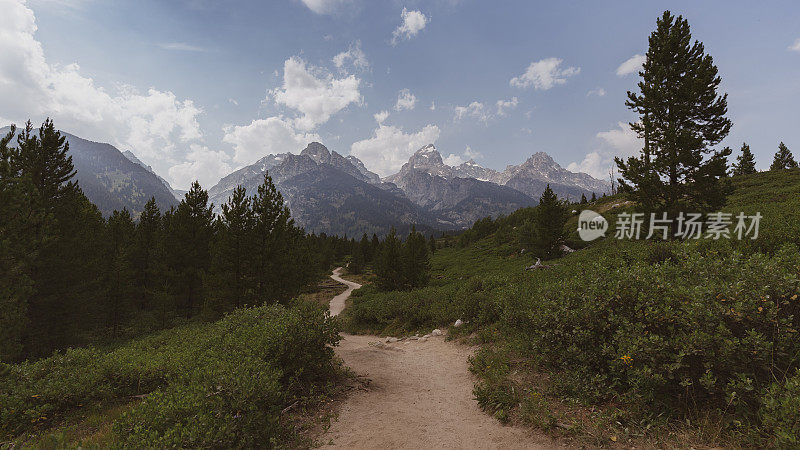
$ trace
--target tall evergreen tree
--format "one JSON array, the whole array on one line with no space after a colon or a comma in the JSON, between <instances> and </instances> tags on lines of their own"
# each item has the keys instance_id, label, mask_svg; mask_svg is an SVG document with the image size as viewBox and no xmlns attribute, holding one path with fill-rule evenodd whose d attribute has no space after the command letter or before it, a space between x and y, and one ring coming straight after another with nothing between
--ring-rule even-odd
<instances>
[{"instance_id":1,"label":"tall evergreen tree","mask_svg":"<svg viewBox=\"0 0 800 450\"><path fill-rule=\"evenodd\" d=\"M725 117L727 110L727 94L719 96L717 92L721 79L710 55L705 54L703 43L692 40L689 23L680 16L675 17L667 10L657 21L657 28L649 37L649 47L638 85L640 93L628 92L627 106L639 114L639 121L629 125L645 143L639 156L631 157L626 161L616 157L621 176L620 185L646 212L663 211L673 218L681 211L705 211L723 206L729 185L720 179L726 176L728 150L715 151L711 148L728 135L732 122Z\"/></svg>"},{"instance_id":2,"label":"tall evergreen tree","mask_svg":"<svg viewBox=\"0 0 800 450\"><path fill-rule=\"evenodd\" d=\"M588 201L585 195L586 194L582 194L580 201L580 204L584 204L588 203Z\"/></svg>"},{"instance_id":3,"label":"tall evergreen tree","mask_svg":"<svg viewBox=\"0 0 800 450\"><path fill-rule=\"evenodd\" d=\"M436 252L437 248L437 243L432 233L429 238L429 242L430 252L432 254Z\"/></svg>"},{"instance_id":4,"label":"tall evergreen tree","mask_svg":"<svg viewBox=\"0 0 800 450\"><path fill-rule=\"evenodd\" d=\"M34 189L34 197L36 205L46 214L52 212L61 197L78 188L76 183L72 181L77 172L74 168L72 158L69 154L69 144L61 133L55 129L52 120L47 119L39 129L38 134L34 134L31 122L27 121L25 129L21 131L18 137L18 163L21 174L29 179Z\"/></svg>"},{"instance_id":5,"label":"tall evergreen tree","mask_svg":"<svg viewBox=\"0 0 800 450\"><path fill-rule=\"evenodd\" d=\"M782 170L797 168L798 164L794 158L791 152L786 145L782 142L779 143L778 150L774 157L773 163L771 164L770 169L771 171Z\"/></svg>"},{"instance_id":6,"label":"tall evergreen tree","mask_svg":"<svg viewBox=\"0 0 800 450\"><path fill-rule=\"evenodd\" d=\"M251 201L254 215L255 248L255 261L253 265L255 285L255 295L259 302L282 298L287 292L288 282L294 275L285 263L287 240L291 235L293 224L288 207L286 206L283 198L269 175L265 174L263 183L259 186L256 194Z\"/></svg>"},{"instance_id":7,"label":"tall evergreen tree","mask_svg":"<svg viewBox=\"0 0 800 450\"><path fill-rule=\"evenodd\" d=\"M105 304L108 323L114 335L118 334L126 314L132 309L134 293L133 285L134 277L131 261L131 256L135 225L130 214L126 208L121 211L114 210L107 223L105 262L106 271L105 278L106 299Z\"/></svg>"},{"instance_id":8,"label":"tall evergreen tree","mask_svg":"<svg viewBox=\"0 0 800 450\"><path fill-rule=\"evenodd\" d=\"M564 227L566 222L566 209L548 184L540 199L539 205L534 210L533 218L523 225L521 241L524 245L529 246L532 254L543 259L549 259L561 255L561 247L564 243L565 239Z\"/></svg>"},{"instance_id":9,"label":"tall evergreen tree","mask_svg":"<svg viewBox=\"0 0 800 450\"><path fill-rule=\"evenodd\" d=\"M252 296L251 270L253 255L252 249L254 220L252 208L250 203L251 199L247 197L245 188L237 185L227 203L223 204L217 231L217 236L213 249L211 272L209 281L214 312L218 313L247 304Z\"/></svg>"},{"instance_id":10,"label":"tall evergreen tree","mask_svg":"<svg viewBox=\"0 0 800 450\"><path fill-rule=\"evenodd\" d=\"M418 288L426 285L428 281L430 268L428 246L426 240L422 234L417 232L413 225L412 229L403 247L401 264L403 273L403 283L411 288Z\"/></svg>"},{"instance_id":11,"label":"tall evergreen tree","mask_svg":"<svg viewBox=\"0 0 800 450\"><path fill-rule=\"evenodd\" d=\"M594 192L592 193L591 202L594 203L597 199L596 194Z\"/></svg>"},{"instance_id":12,"label":"tall evergreen tree","mask_svg":"<svg viewBox=\"0 0 800 450\"><path fill-rule=\"evenodd\" d=\"M133 273L134 285L134 294L139 310L147 310L153 305L156 292L164 284L160 279L163 274L163 237L162 218L154 197L151 198L144 207L136 227L134 240L131 251L131 269Z\"/></svg>"},{"instance_id":13,"label":"tall evergreen tree","mask_svg":"<svg viewBox=\"0 0 800 450\"><path fill-rule=\"evenodd\" d=\"M192 317L196 310L203 302L204 296L202 280L210 265L210 245L213 235L213 204L208 204L208 193L195 181L178 206L171 218L169 233L170 263L173 276L173 287L176 298L186 317Z\"/></svg>"},{"instance_id":14,"label":"tall evergreen tree","mask_svg":"<svg viewBox=\"0 0 800 450\"><path fill-rule=\"evenodd\" d=\"M377 283L379 287L384 290L397 290L402 288L404 283L401 264L402 256L402 245L397 237L395 228L393 226L389 233L380 246L380 253L378 254L375 266L375 270L377 277Z\"/></svg>"},{"instance_id":15,"label":"tall evergreen tree","mask_svg":"<svg viewBox=\"0 0 800 450\"><path fill-rule=\"evenodd\" d=\"M380 241L376 233L373 233L370 246L370 262L374 263L379 255L381 248Z\"/></svg>"},{"instance_id":16,"label":"tall evergreen tree","mask_svg":"<svg viewBox=\"0 0 800 450\"><path fill-rule=\"evenodd\" d=\"M747 143L743 143L741 149L741 155L737 155L737 162L733 165L732 170L733 175L745 175L757 173L754 155L751 151L749 146Z\"/></svg>"},{"instance_id":17,"label":"tall evergreen tree","mask_svg":"<svg viewBox=\"0 0 800 450\"><path fill-rule=\"evenodd\" d=\"M33 283L28 274L29 265L33 256L26 211L31 211L30 197L25 195L26 190L15 166L16 149L9 145L16 131L14 125L7 135L0 137L0 361L12 361L21 357L23 349L23 333L28 324L28 300L33 292Z\"/></svg>"}]
</instances>

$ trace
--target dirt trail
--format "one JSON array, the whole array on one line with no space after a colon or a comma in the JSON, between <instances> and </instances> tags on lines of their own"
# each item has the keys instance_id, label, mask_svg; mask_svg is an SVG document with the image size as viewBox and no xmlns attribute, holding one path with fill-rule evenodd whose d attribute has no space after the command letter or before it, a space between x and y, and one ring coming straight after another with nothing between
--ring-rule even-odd
<instances>
[{"instance_id":1,"label":"dirt trail","mask_svg":"<svg viewBox=\"0 0 800 450\"><path fill-rule=\"evenodd\" d=\"M335 448L355 448L359 449L434 448L470 449L487 448L517 449L522 448L552 448L560 446L546 437L537 435L528 430L504 426L480 410L472 395L473 379L468 370L468 358L475 349L445 341L443 336L430 338L426 341L407 340L389 344L377 336L359 336L343 334L343 338L336 352L355 373L369 380L365 388L351 393L342 405L338 419L320 441ZM340 279L341 268L335 270L331 278L348 285L350 289L331 300L331 314L336 315L343 309L345 300L359 284Z\"/></svg>"}]
</instances>

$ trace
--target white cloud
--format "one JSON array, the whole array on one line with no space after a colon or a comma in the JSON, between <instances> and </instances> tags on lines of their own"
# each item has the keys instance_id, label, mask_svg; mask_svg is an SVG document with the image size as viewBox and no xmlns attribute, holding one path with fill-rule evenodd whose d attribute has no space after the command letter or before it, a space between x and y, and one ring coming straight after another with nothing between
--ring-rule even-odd
<instances>
[{"instance_id":1,"label":"white cloud","mask_svg":"<svg viewBox=\"0 0 800 450\"><path fill-rule=\"evenodd\" d=\"M491 109L481 102L474 101L466 106L456 106L454 109L454 121L459 121L465 118L473 118L485 123L492 119L505 116L509 110L514 109L518 106L519 102L518 97L513 97L509 100L499 100L495 103L496 109L496 114L492 113Z\"/></svg>"},{"instance_id":2,"label":"white cloud","mask_svg":"<svg viewBox=\"0 0 800 450\"><path fill-rule=\"evenodd\" d=\"M228 102L236 106L240 105L239 104L238 101L232 98L228 98Z\"/></svg>"},{"instance_id":3,"label":"white cloud","mask_svg":"<svg viewBox=\"0 0 800 450\"><path fill-rule=\"evenodd\" d=\"M172 42L168 43L159 43L158 46L165 50L179 51L192 52L204 52L205 50L204 48L181 42Z\"/></svg>"},{"instance_id":4,"label":"white cloud","mask_svg":"<svg viewBox=\"0 0 800 450\"><path fill-rule=\"evenodd\" d=\"M53 119L57 127L88 139L110 143L123 150L131 150L159 173L168 174L169 167L187 161L190 145L202 139L202 134L197 118L203 111L191 101L178 99L172 92L152 88L141 94L133 86L121 85L109 90L98 86L92 78L84 74L77 63L61 66L49 63L46 59L40 42L36 40L37 25L34 13L21 1L2 1L0 20L0 96L3 116L19 124L28 119L38 123L48 116ZM186 185L186 180L169 177L171 182L178 186Z\"/></svg>"},{"instance_id":5,"label":"white cloud","mask_svg":"<svg viewBox=\"0 0 800 450\"><path fill-rule=\"evenodd\" d=\"M452 153L443 158L444 165L445 164L451 166L457 166L461 164L466 161L459 155L453 154Z\"/></svg>"},{"instance_id":6,"label":"white cloud","mask_svg":"<svg viewBox=\"0 0 800 450\"><path fill-rule=\"evenodd\" d=\"M451 166L457 166L465 162L470 160L479 159L484 156L479 152L472 150L469 145L467 145L464 152L460 155L452 154L447 155L443 160L444 163Z\"/></svg>"},{"instance_id":7,"label":"white cloud","mask_svg":"<svg viewBox=\"0 0 800 450\"><path fill-rule=\"evenodd\" d=\"M284 79L282 88L269 91L276 103L286 106L303 114L295 119L294 126L299 129L309 131L328 121L332 115L352 104L362 104L362 97L359 91L360 80L352 75L339 79L321 69L306 65L305 61L297 57L291 57L284 62Z\"/></svg>"},{"instance_id":8,"label":"white cloud","mask_svg":"<svg viewBox=\"0 0 800 450\"><path fill-rule=\"evenodd\" d=\"M459 121L466 117L471 117L483 122L487 122L489 120L490 116L482 102L474 101L466 106L456 106L454 109L455 112L454 121Z\"/></svg>"},{"instance_id":9,"label":"white cloud","mask_svg":"<svg viewBox=\"0 0 800 450\"><path fill-rule=\"evenodd\" d=\"M797 52L800 52L800 38L799 38L795 40L795 41L792 45L788 47L789 50Z\"/></svg>"},{"instance_id":10,"label":"white cloud","mask_svg":"<svg viewBox=\"0 0 800 450\"><path fill-rule=\"evenodd\" d=\"M636 54L624 62L617 68L616 73L620 77L628 75L634 73L638 73L642 66L646 61L646 56L640 54Z\"/></svg>"},{"instance_id":11,"label":"white cloud","mask_svg":"<svg viewBox=\"0 0 800 450\"><path fill-rule=\"evenodd\" d=\"M416 96L407 89L403 89L398 93L398 97L394 108L396 111L407 110L414 110L417 100Z\"/></svg>"},{"instance_id":12,"label":"white cloud","mask_svg":"<svg viewBox=\"0 0 800 450\"><path fill-rule=\"evenodd\" d=\"M186 156L186 161L169 168L168 173L171 179L178 180L183 180L177 188L188 188L190 182L195 180L199 181L201 185L207 188L212 186L218 182L221 178L231 172L232 169L228 162L230 158L225 152L219 151L213 151L204 146L197 144L191 144L190 149Z\"/></svg>"},{"instance_id":13,"label":"white cloud","mask_svg":"<svg viewBox=\"0 0 800 450\"><path fill-rule=\"evenodd\" d=\"M250 124L242 126L229 126L224 129L225 134L223 138L223 142L230 144L234 147L234 160L241 164L250 164L266 155L289 152L299 152L310 142L321 140L319 135L311 133L302 133L295 131L290 121L281 117L269 117L271 118L253 120Z\"/></svg>"},{"instance_id":14,"label":"white cloud","mask_svg":"<svg viewBox=\"0 0 800 450\"><path fill-rule=\"evenodd\" d=\"M388 111L384 110L377 113L373 116L377 123L381 124L388 118L390 114Z\"/></svg>"},{"instance_id":15,"label":"white cloud","mask_svg":"<svg viewBox=\"0 0 800 450\"><path fill-rule=\"evenodd\" d=\"M601 88L598 88L591 90L587 93L587 97L592 96L602 97L606 95L606 93L605 89Z\"/></svg>"},{"instance_id":16,"label":"white cloud","mask_svg":"<svg viewBox=\"0 0 800 450\"><path fill-rule=\"evenodd\" d=\"M601 144L600 148L587 154L581 162L575 162L571 163L567 166L567 170L588 173L596 178L604 180L608 178L610 168L615 165L613 157L618 156L624 158L638 154L644 144L642 142L628 124L619 122L617 128L610 130L597 133L596 137L601 140Z\"/></svg>"},{"instance_id":17,"label":"white cloud","mask_svg":"<svg viewBox=\"0 0 800 450\"><path fill-rule=\"evenodd\" d=\"M400 128L393 126L379 125L370 138L356 142L352 144L350 153L363 161L367 167L382 176L386 176L398 171L414 152L425 145L435 143L439 136L440 130L436 125L428 125L418 132L407 134Z\"/></svg>"},{"instance_id":18,"label":"white cloud","mask_svg":"<svg viewBox=\"0 0 800 450\"><path fill-rule=\"evenodd\" d=\"M580 68L573 67L569 67L561 69L560 66L563 60L559 58L552 57L531 63L523 74L510 80L510 85L519 88L527 88L532 87L538 90L547 90L557 85L565 84L568 78L580 73Z\"/></svg>"},{"instance_id":19,"label":"white cloud","mask_svg":"<svg viewBox=\"0 0 800 450\"><path fill-rule=\"evenodd\" d=\"M497 116L504 116L507 114L507 110L514 109L518 106L518 97L513 97L509 100L499 100L496 102L497 112Z\"/></svg>"},{"instance_id":20,"label":"white cloud","mask_svg":"<svg viewBox=\"0 0 800 450\"><path fill-rule=\"evenodd\" d=\"M436 105L435 101L432 101L431 105L429 109L432 111L435 111L436 109Z\"/></svg>"},{"instance_id":21,"label":"white cloud","mask_svg":"<svg viewBox=\"0 0 800 450\"><path fill-rule=\"evenodd\" d=\"M355 69L361 71L365 71L369 69L370 64L361 48L361 42L357 40L349 46L347 51L335 55L332 60L335 66L341 71L345 71L345 65L350 61Z\"/></svg>"},{"instance_id":22,"label":"white cloud","mask_svg":"<svg viewBox=\"0 0 800 450\"><path fill-rule=\"evenodd\" d=\"M405 7L401 14L402 20L402 24L393 32L392 45L396 45L401 40L408 40L416 36L419 32L425 28L429 20L423 13L417 10L408 11Z\"/></svg>"},{"instance_id":23,"label":"white cloud","mask_svg":"<svg viewBox=\"0 0 800 450\"><path fill-rule=\"evenodd\" d=\"M301 0L303 4L316 14L332 14L338 11L340 7L344 6L350 2L350 0Z\"/></svg>"}]
</instances>

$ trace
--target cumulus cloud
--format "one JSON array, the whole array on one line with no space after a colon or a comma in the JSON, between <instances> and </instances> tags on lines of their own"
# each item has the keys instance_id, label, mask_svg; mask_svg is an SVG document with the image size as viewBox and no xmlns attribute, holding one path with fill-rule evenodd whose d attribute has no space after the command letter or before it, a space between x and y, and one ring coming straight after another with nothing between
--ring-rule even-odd
<instances>
[{"instance_id":1,"label":"cumulus cloud","mask_svg":"<svg viewBox=\"0 0 800 450\"><path fill-rule=\"evenodd\" d=\"M351 2L351 0L301 0L302 3L312 11L317 14L332 14L338 11L343 6Z\"/></svg>"},{"instance_id":2,"label":"cumulus cloud","mask_svg":"<svg viewBox=\"0 0 800 450\"><path fill-rule=\"evenodd\" d=\"M571 67L561 68L562 59L552 57L531 63L523 74L510 80L509 85L520 88L527 88L532 87L538 90L547 90L557 85L565 84L568 78L580 73L580 67Z\"/></svg>"},{"instance_id":3,"label":"cumulus cloud","mask_svg":"<svg viewBox=\"0 0 800 450\"><path fill-rule=\"evenodd\" d=\"M332 115L352 104L362 104L362 97L359 91L360 80L353 75L338 79L322 69L309 66L300 57L291 57L284 62L284 80L281 88L271 90L270 94L277 104L284 105L302 114L294 120L294 126L300 130L309 131L328 121Z\"/></svg>"},{"instance_id":4,"label":"cumulus cloud","mask_svg":"<svg viewBox=\"0 0 800 450\"><path fill-rule=\"evenodd\" d=\"M800 38L799 38L795 40L795 41L792 45L788 47L789 50L797 52L800 52Z\"/></svg>"},{"instance_id":5,"label":"cumulus cloud","mask_svg":"<svg viewBox=\"0 0 800 450\"><path fill-rule=\"evenodd\" d=\"M407 89L403 89L398 93L398 97L394 108L396 111L409 110L414 110L417 100L416 96Z\"/></svg>"},{"instance_id":6,"label":"cumulus cloud","mask_svg":"<svg viewBox=\"0 0 800 450\"><path fill-rule=\"evenodd\" d=\"M467 145L464 152L459 155L450 153L452 154L447 155L443 160L444 163L451 166L457 166L465 162L470 160L479 159L484 156L479 152L472 150L470 146Z\"/></svg>"},{"instance_id":7,"label":"cumulus cloud","mask_svg":"<svg viewBox=\"0 0 800 450\"><path fill-rule=\"evenodd\" d=\"M429 20L423 13L417 10L408 11L405 7L401 13L402 21L400 26L393 31L392 45L396 45L401 40L408 40L416 36L419 32L425 28Z\"/></svg>"},{"instance_id":8,"label":"cumulus cloud","mask_svg":"<svg viewBox=\"0 0 800 450\"><path fill-rule=\"evenodd\" d=\"M390 113L388 111L384 110L377 113L373 116L377 123L381 124L388 118Z\"/></svg>"},{"instance_id":9,"label":"cumulus cloud","mask_svg":"<svg viewBox=\"0 0 800 450\"><path fill-rule=\"evenodd\" d=\"M646 56L640 54L636 54L624 62L617 68L616 72L617 76L622 77L634 73L638 73L642 66L646 61Z\"/></svg>"},{"instance_id":10,"label":"cumulus cloud","mask_svg":"<svg viewBox=\"0 0 800 450\"><path fill-rule=\"evenodd\" d=\"M598 88L591 90L587 93L587 97L593 96L602 97L606 95L606 93L605 89L601 88Z\"/></svg>"},{"instance_id":11,"label":"cumulus cloud","mask_svg":"<svg viewBox=\"0 0 800 450\"><path fill-rule=\"evenodd\" d=\"M211 150L205 146L198 144L191 144L190 149L185 158L185 161L169 168L168 175L175 180L186 180L180 187L185 189L191 181L198 180L202 186L209 187L215 184L224 176L231 172L232 169L228 162L230 158L225 152Z\"/></svg>"},{"instance_id":12,"label":"cumulus cloud","mask_svg":"<svg viewBox=\"0 0 800 450\"><path fill-rule=\"evenodd\" d=\"M269 117L271 118L253 120L250 124L242 126L229 126L224 129L223 142L230 144L234 147L234 160L241 164L251 164L265 155L289 152L299 152L310 142L322 140L317 134L297 132L289 120L281 117Z\"/></svg>"},{"instance_id":13,"label":"cumulus cloud","mask_svg":"<svg viewBox=\"0 0 800 450\"><path fill-rule=\"evenodd\" d=\"M428 125L416 133L406 133L399 127L383 125L381 123L370 138L352 143L350 154L359 158L372 170L382 176L386 176L398 171L414 152L425 145L435 143L439 136L440 130L436 125Z\"/></svg>"},{"instance_id":14,"label":"cumulus cloud","mask_svg":"<svg viewBox=\"0 0 800 450\"><path fill-rule=\"evenodd\" d=\"M518 105L518 97L513 97L509 100L499 100L496 102L497 112L497 116L504 116L507 114L507 110L515 109Z\"/></svg>"},{"instance_id":15,"label":"cumulus cloud","mask_svg":"<svg viewBox=\"0 0 800 450\"><path fill-rule=\"evenodd\" d=\"M490 116L484 104L478 101L474 101L466 106L457 106L453 109L455 113L454 117L454 121L459 121L466 117L470 117L486 123L489 120Z\"/></svg>"},{"instance_id":16,"label":"cumulus cloud","mask_svg":"<svg viewBox=\"0 0 800 450\"><path fill-rule=\"evenodd\" d=\"M607 179L611 168L614 164L614 157L617 156L624 158L635 155L642 149L643 143L629 125L625 123L619 122L617 128L597 133L596 137L601 140L601 146L596 150L587 154L582 161L570 163L566 168L571 171L588 173L598 179Z\"/></svg>"},{"instance_id":17,"label":"cumulus cloud","mask_svg":"<svg viewBox=\"0 0 800 450\"><path fill-rule=\"evenodd\" d=\"M191 144L201 140L202 134L197 118L203 111L191 101L178 99L174 93L151 88L142 94L131 86L121 85L109 90L97 85L93 79L82 72L77 63L61 66L49 63L45 57L41 43L35 37L37 27L34 12L22 2L4 0L0 17L0 95L3 117L19 124L29 118L36 123L50 116L59 128L92 140L112 143L122 150L131 150L157 171L168 176L170 182L178 186L187 186L186 180L174 178L168 174L168 168L187 160Z\"/></svg>"},{"instance_id":18,"label":"cumulus cloud","mask_svg":"<svg viewBox=\"0 0 800 450\"><path fill-rule=\"evenodd\" d=\"M361 43L359 39L349 46L347 51L335 55L332 60L335 66L341 71L346 72L346 64L350 61L355 69L362 72L368 70L370 65L368 60L361 48Z\"/></svg>"}]
</instances>

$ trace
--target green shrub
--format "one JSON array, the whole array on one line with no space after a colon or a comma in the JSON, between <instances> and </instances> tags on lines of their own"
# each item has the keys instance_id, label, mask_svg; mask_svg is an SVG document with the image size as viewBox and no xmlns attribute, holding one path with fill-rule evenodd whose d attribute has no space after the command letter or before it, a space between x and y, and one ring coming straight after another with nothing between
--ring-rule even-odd
<instances>
[{"instance_id":1,"label":"green shrub","mask_svg":"<svg viewBox=\"0 0 800 450\"><path fill-rule=\"evenodd\" d=\"M509 369L507 357L487 348L481 348L475 356L470 358L470 370L481 378L474 386L473 393L480 408L491 414L500 421L504 423L508 422L510 413L520 402L520 395L513 383L508 379Z\"/></svg>"},{"instance_id":2,"label":"green shrub","mask_svg":"<svg viewBox=\"0 0 800 450\"><path fill-rule=\"evenodd\" d=\"M761 413L764 428L763 432L767 436L773 436L775 446L782 448L800 448L800 370L784 383L773 383L767 391L764 397L764 403Z\"/></svg>"},{"instance_id":3,"label":"green shrub","mask_svg":"<svg viewBox=\"0 0 800 450\"><path fill-rule=\"evenodd\" d=\"M290 308L271 306L237 310L218 322L187 325L135 340L110 352L95 348L71 349L41 360L8 366L5 375L0 375L0 432L4 438L12 438L40 424L45 424L84 404L103 401L128 401L133 396L144 396L143 400L122 416L112 427L118 443L133 447L202 446L228 447L267 446L289 438L290 428L278 426L281 410L292 402L320 394L336 373L332 347L339 339L334 322L317 306L300 303Z\"/></svg>"}]
</instances>

